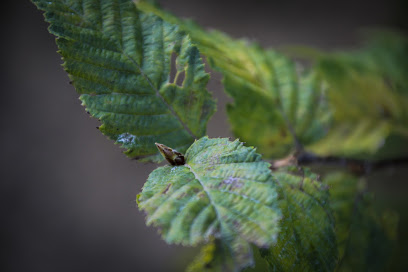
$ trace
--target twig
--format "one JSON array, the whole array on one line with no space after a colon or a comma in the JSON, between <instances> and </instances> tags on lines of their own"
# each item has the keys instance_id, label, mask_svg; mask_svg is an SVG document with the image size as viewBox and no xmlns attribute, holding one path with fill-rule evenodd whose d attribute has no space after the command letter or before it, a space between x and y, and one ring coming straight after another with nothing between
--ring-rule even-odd
<instances>
[{"instance_id":1,"label":"twig","mask_svg":"<svg viewBox=\"0 0 408 272\"><path fill-rule=\"evenodd\" d=\"M271 162L271 166L270 168L274 170L279 169L279 168L293 165L297 165L298 163L296 156L293 154L291 155L289 155L289 156L282 159L275 160Z\"/></svg>"},{"instance_id":2,"label":"twig","mask_svg":"<svg viewBox=\"0 0 408 272\"><path fill-rule=\"evenodd\" d=\"M285 158L277 160L271 162L271 169L276 169L287 166L293 165L297 165L302 166L314 164L329 165L334 165L349 168L352 172L360 174L367 174L374 170L397 165L408 164L408 157L404 157L395 159L389 159L374 161L360 160L341 157L329 156L319 156L315 154L307 152L300 152L291 155Z\"/></svg>"}]
</instances>

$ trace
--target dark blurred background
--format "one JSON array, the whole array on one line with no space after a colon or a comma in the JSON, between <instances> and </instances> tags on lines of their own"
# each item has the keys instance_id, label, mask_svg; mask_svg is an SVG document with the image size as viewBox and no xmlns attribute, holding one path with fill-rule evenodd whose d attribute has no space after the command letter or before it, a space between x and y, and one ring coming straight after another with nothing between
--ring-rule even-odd
<instances>
[{"instance_id":1,"label":"dark blurred background","mask_svg":"<svg viewBox=\"0 0 408 272\"><path fill-rule=\"evenodd\" d=\"M98 122L86 114L62 67L53 36L49 34L42 15L29 0L15 0L2 3L1 67L0 132L1 221L2 271L100 271L181 271L190 260L195 250L167 245L152 227L146 227L143 214L136 207L135 198L149 174L156 166L152 164L142 164L127 159L116 146L96 129ZM407 32L408 22L407 18L408 6L406 0L362 1L351 0L339 1L272 1L169 0L161 2L165 8L180 16L193 18L205 27L222 30L235 37L246 37L258 41L264 46L278 47L288 44L304 44L328 50L357 47L358 42L358 29L369 26L388 26ZM408 192L405 166L387 168L369 177L369 188L376 192L378 203L388 208L394 208L401 213L400 240L394 260L395 270L403 271L408 266L407 233L408 226L406 212ZM219 75L214 72L209 88L218 99L218 111L209 123L208 134L213 137L222 136L232 136L225 115L224 106L228 99L222 92Z\"/></svg>"}]
</instances>

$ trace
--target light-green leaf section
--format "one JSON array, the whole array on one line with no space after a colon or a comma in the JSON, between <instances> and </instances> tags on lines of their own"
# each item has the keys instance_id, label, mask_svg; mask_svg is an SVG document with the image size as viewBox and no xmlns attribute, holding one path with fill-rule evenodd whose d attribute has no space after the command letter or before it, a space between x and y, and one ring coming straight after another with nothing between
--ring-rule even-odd
<instances>
[{"instance_id":1,"label":"light-green leaf section","mask_svg":"<svg viewBox=\"0 0 408 272\"><path fill-rule=\"evenodd\" d=\"M159 142L183 152L197 139L205 135L207 121L215 110L215 103L206 89L209 76L206 72L197 47L193 45L189 37L181 32L177 26L164 21L157 16L140 12L131 0L33 0L37 7L45 12L45 18L50 24L49 32L57 36L57 44L64 61L64 68L68 72L84 106L89 113L100 120L102 124L99 128L103 133L127 149L126 154L132 158L157 161L163 160L153 143ZM170 79L172 74L177 78L185 78L180 83ZM172 57L176 62L172 68Z\"/></svg>"},{"instance_id":2,"label":"light-green leaf section","mask_svg":"<svg viewBox=\"0 0 408 272\"><path fill-rule=\"evenodd\" d=\"M192 262L186 269L187 272L223 272L234 271L234 261L228 252L228 248L226 244L222 241L218 239L215 239L202 247L200 252ZM256 264L256 267L248 267L241 270L245 272L256 271L268 271L268 267L266 262L261 256L257 247L253 246L254 260Z\"/></svg>"},{"instance_id":3,"label":"light-green leaf section","mask_svg":"<svg viewBox=\"0 0 408 272\"><path fill-rule=\"evenodd\" d=\"M261 156L255 152L255 148L247 147L237 140L232 142L225 138L210 139L205 136L192 145L185 154L186 164L179 166L166 166L158 168L152 172L138 197L139 208L147 213L147 224L159 227L163 238L169 243L188 245L195 245L209 241L215 238L220 241L223 255L221 267L228 267L228 271L237 271L242 268L253 264L251 244L264 248L272 245L276 240L279 229L278 225L281 215L277 200L276 181L273 177L269 168L269 164L261 160Z\"/></svg>"},{"instance_id":4,"label":"light-green leaf section","mask_svg":"<svg viewBox=\"0 0 408 272\"><path fill-rule=\"evenodd\" d=\"M220 272L237 271L241 270L236 266L236 262L231 255L227 243L223 242L220 238L216 240L212 241L202 247L199 254L195 258L191 264L187 267L186 272Z\"/></svg>"},{"instance_id":5,"label":"light-green leaf section","mask_svg":"<svg viewBox=\"0 0 408 272\"><path fill-rule=\"evenodd\" d=\"M372 35L363 48L350 52L338 52L330 54L321 54L317 59L314 69L324 80L328 87L328 98L334 117L334 124L326 137L310 146L309 150L322 155L336 155L361 158L384 159L406 156L408 149L408 66L405 61L408 57L408 39L395 33L385 32L379 32Z\"/></svg>"}]
</instances>

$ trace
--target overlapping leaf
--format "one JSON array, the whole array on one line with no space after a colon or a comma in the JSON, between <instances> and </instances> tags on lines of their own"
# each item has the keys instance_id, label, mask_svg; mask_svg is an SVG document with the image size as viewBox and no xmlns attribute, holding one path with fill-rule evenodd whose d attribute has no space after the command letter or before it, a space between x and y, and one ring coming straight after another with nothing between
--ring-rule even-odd
<instances>
[{"instance_id":1,"label":"overlapping leaf","mask_svg":"<svg viewBox=\"0 0 408 272\"><path fill-rule=\"evenodd\" d=\"M336 271L387 271L387 264L392 253L392 250L395 245L396 235L397 218L396 214L388 211L382 213L375 210L373 205L372 196L366 192L364 181L350 175L342 173L333 173L324 178L324 183L330 187L331 197L330 205L333 211L336 221L336 235L338 243L339 255L339 262Z\"/></svg>"},{"instance_id":2,"label":"overlapping leaf","mask_svg":"<svg viewBox=\"0 0 408 272\"><path fill-rule=\"evenodd\" d=\"M163 238L169 243L180 243L186 245L195 245L199 243L206 242L214 238L220 240L224 254L220 267L226 267L230 271L234 271L252 264L252 253L251 244L261 247L269 247L276 239L279 228L280 212L277 202L276 182L273 178L269 169L269 164L261 160L261 156L255 152L255 149L243 146L239 141L231 142L226 138L212 139L204 137L194 143L186 152L186 165L161 167L152 172L138 197L139 208L147 212L147 223L160 227Z\"/></svg>"},{"instance_id":3,"label":"overlapping leaf","mask_svg":"<svg viewBox=\"0 0 408 272\"><path fill-rule=\"evenodd\" d=\"M406 60L408 56L408 44L407 39L398 35L389 33L377 35L377 39L362 50L356 52L336 54L316 53L316 64L308 71L300 73L296 71L294 62L271 50L265 50L255 44L240 40L234 40L219 32L207 32L190 22L180 20L149 4L141 3L141 8L155 13L172 22L176 22L189 33L215 69L223 74L225 91L234 98L234 103L228 106L228 113L234 134L243 140L258 147L260 152L269 157L281 157L302 146L307 150L325 156L331 155L373 159L394 158L408 154L408 148L397 148L402 145L407 147L408 107L408 69Z\"/></svg>"},{"instance_id":4,"label":"overlapping leaf","mask_svg":"<svg viewBox=\"0 0 408 272\"><path fill-rule=\"evenodd\" d=\"M299 174L294 176L294 172L280 171L273 174L279 182L279 193L282 197L280 204L283 214L281 229L278 238L278 242L267 250L261 250L261 254L269 264L271 271L333 271L337 262L337 247L335 235L335 224L334 217L331 210L329 196L329 187L317 180L314 175L307 173L307 170L300 170Z\"/></svg>"},{"instance_id":5,"label":"overlapping leaf","mask_svg":"<svg viewBox=\"0 0 408 272\"><path fill-rule=\"evenodd\" d=\"M68 72L77 91L81 94L80 98L91 115L101 120L102 124L99 128L103 133L127 149L126 153L129 157L147 160L161 160L154 143L159 142L174 147L183 153L194 140L204 135L207 121L214 112L215 104L206 89L209 76L205 71L199 52L188 37L179 31L177 26L167 23L155 15L139 12L131 0L33 0L38 8L45 11L45 18L51 25L49 31L58 37L57 44L65 62L64 67ZM176 77L184 75L184 80L180 86L170 80L172 54L176 56Z\"/></svg>"},{"instance_id":6,"label":"overlapping leaf","mask_svg":"<svg viewBox=\"0 0 408 272\"><path fill-rule=\"evenodd\" d=\"M185 31L189 33L200 49L209 60L212 67L223 74L223 80L225 91L234 98L234 103L228 106L228 113L234 134L241 139L257 147L260 152L268 157L280 157L286 155L300 144L306 144L316 141L325 135L330 119L330 112L327 108L324 89L321 80L313 73L307 73L304 78L299 79L294 63L284 56L272 50L266 50L255 44L242 40L235 40L222 33L214 31L206 32L192 22L180 20L145 2L141 1L140 8L146 11L154 12L168 21L179 24Z\"/></svg>"}]
</instances>

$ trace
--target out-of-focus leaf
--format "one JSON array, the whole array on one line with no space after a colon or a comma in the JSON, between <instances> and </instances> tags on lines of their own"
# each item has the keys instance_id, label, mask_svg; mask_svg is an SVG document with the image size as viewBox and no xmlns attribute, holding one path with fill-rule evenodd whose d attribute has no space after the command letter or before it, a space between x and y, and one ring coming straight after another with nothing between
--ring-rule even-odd
<instances>
[{"instance_id":1,"label":"out-of-focus leaf","mask_svg":"<svg viewBox=\"0 0 408 272\"><path fill-rule=\"evenodd\" d=\"M211 272L218 272L233 271L234 269L233 265L234 263L231 257L228 253L228 249L225 244L223 245L221 240L214 240L209 243L203 246L200 252L193 261L186 269L187 272L200 272L204 271ZM256 267L246 267L241 271L248 272L261 272L268 271L269 267L266 262L264 258L260 254L258 248L253 247L254 260L256 264Z\"/></svg>"},{"instance_id":2,"label":"out-of-focus leaf","mask_svg":"<svg viewBox=\"0 0 408 272\"><path fill-rule=\"evenodd\" d=\"M165 166L157 169L151 173L138 198L139 208L147 213L147 224L158 226L164 239L169 243L179 243L185 245L194 245L208 241L214 238L220 240L219 248L224 256L215 262L217 267L229 268L227 271L236 271L253 263L251 244L264 248L269 246L275 241L279 230L278 225L281 215L277 200L276 182L271 174L268 163L261 160L261 156L252 148L243 146L239 141L231 142L226 138L212 139L204 137L194 143L187 151L185 156L186 164L178 166Z\"/></svg>"},{"instance_id":3,"label":"out-of-focus leaf","mask_svg":"<svg viewBox=\"0 0 408 272\"><path fill-rule=\"evenodd\" d=\"M57 43L64 60L64 68L68 72L77 91L81 94L80 98L89 113L103 122L99 128L103 133L127 149L126 153L129 157L157 161L162 159L153 143L159 142L172 146L184 153L194 140L205 135L206 123L215 110L215 104L206 89L209 76L206 72L198 50L191 42L190 38L178 30L177 26L163 21L158 16L139 12L132 0L82 0L33 0L37 7L45 12L45 19L51 24L49 31L58 37ZM176 76L184 73L184 80L180 86L175 82L170 82L172 53L176 57Z\"/></svg>"},{"instance_id":4,"label":"out-of-focus leaf","mask_svg":"<svg viewBox=\"0 0 408 272\"><path fill-rule=\"evenodd\" d=\"M385 212L378 212L373 206L372 195L366 192L364 180L355 177L344 173L333 173L324 178L324 183L330 187L331 198L330 205L333 211L336 221L336 232L339 254L339 262L336 271L387 271L386 267L395 245L398 216L394 213L389 211Z\"/></svg>"},{"instance_id":5,"label":"out-of-focus leaf","mask_svg":"<svg viewBox=\"0 0 408 272\"><path fill-rule=\"evenodd\" d=\"M184 21L142 1L141 8L156 14L171 22L179 24L192 38L203 53L209 60L212 67L223 74L225 91L235 100L228 108L229 118L234 134L243 140L257 147L267 157L275 158L284 156L294 150L303 148L322 156L345 156L353 158L378 159L394 158L407 155L408 151L408 43L406 38L395 33L385 32L378 34L363 49L351 52L329 53L308 50L309 57L314 58L315 64L307 71L301 73L295 70L295 63L273 50L266 50L255 44L244 40L235 40L222 33L214 31L205 31L190 21ZM402 143L402 148L394 148Z\"/></svg>"},{"instance_id":6,"label":"out-of-focus leaf","mask_svg":"<svg viewBox=\"0 0 408 272\"><path fill-rule=\"evenodd\" d=\"M408 141L408 67L406 60L408 60L408 40L398 35L387 33L377 34L377 35L366 47L355 52L346 53L342 52L322 55L318 58L315 70L324 80L328 87L328 97L334 117L333 126L326 137L309 147L311 151L323 155L338 155L351 157L379 159L392 158L406 155L408 151L407 145ZM394 148L394 139L398 140L399 148Z\"/></svg>"},{"instance_id":7,"label":"out-of-focus leaf","mask_svg":"<svg viewBox=\"0 0 408 272\"><path fill-rule=\"evenodd\" d=\"M304 77L299 78L294 63L284 56L273 50L266 50L254 43L243 40L235 40L222 33L215 31L207 32L190 21L183 21L153 6L141 1L139 7L146 12L150 11L173 23L177 24L190 35L201 51L208 59L212 67L224 75L223 83L225 90L235 101L227 107L227 111L234 134L241 139L257 147L259 151L267 157L281 157L292 151L300 144L306 145L319 139L325 135L331 114L327 107L327 102L325 98L325 89L319 77L314 73L305 73Z\"/></svg>"},{"instance_id":8,"label":"out-of-focus leaf","mask_svg":"<svg viewBox=\"0 0 408 272\"><path fill-rule=\"evenodd\" d=\"M232 271L236 270L234 267L234 261L231 256L228 248L222 241L218 239L210 242L202 247L200 252L198 256L194 260L186 269L187 272L200 272L204 271L213 272L217 272Z\"/></svg>"},{"instance_id":9,"label":"out-of-focus leaf","mask_svg":"<svg viewBox=\"0 0 408 272\"><path fill-rule=\"evenodd\" d=\"M400 33L394 32L390 30L372 30L370 31L366 31L366 40L365 45L362 49L358 51L359 56L356 60L369 71L383 77L387 83L391 85L392 90L404 94L406 97L408 90L408 61L407 63L408 55L408 38Z\"/></svg>"},{"instance_id":10,"label":"out-of-focus leaf","mask_svg":"<svg viewBox=\"0 0 408 272\"><path fill-rule=\"evenodd\" d=\"M337 262L337 248L335 234L335 224L330 205L328 186L317 180L315 175L308 173L307 170L301 170L298 176L292 174L296 172L281 171L274 173L279 185L279 193L281 197L280 206L283 213L281 228L278 238L278 242L267 250L261 249L261 254L268 263L270 267L270 271L333 271Z\"/></svg>"}]
</instances>

